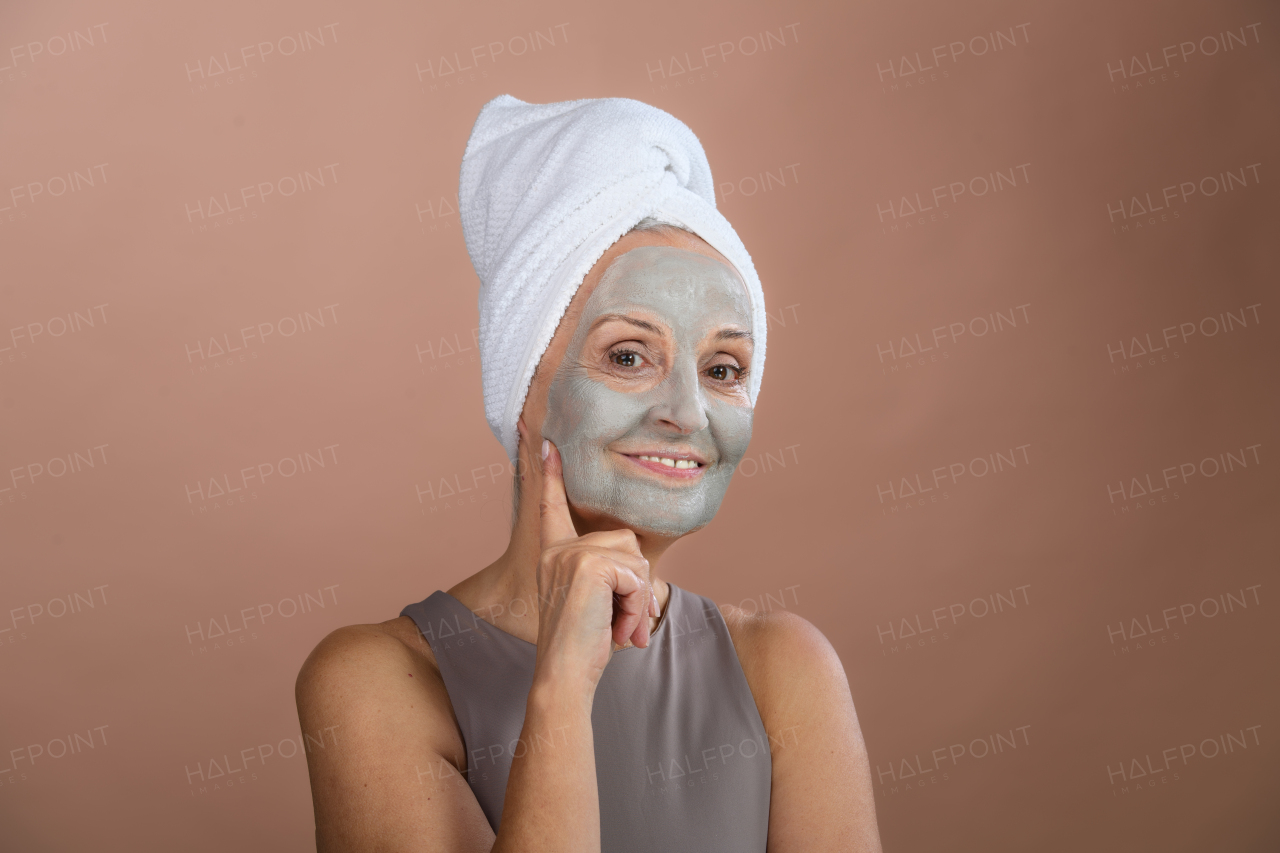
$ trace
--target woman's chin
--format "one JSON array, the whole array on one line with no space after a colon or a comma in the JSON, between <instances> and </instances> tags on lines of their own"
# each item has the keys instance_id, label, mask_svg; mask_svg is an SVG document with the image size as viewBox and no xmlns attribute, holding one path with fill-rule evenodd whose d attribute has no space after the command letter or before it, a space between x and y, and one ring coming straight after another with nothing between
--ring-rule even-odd
<instances>
[{"instance_id":1,"label":"woman's chin","mask_svg":"<svg viewBox=\"0 0 1280 853\"><path fill-rule=\"evenodd\" d=\"M689 516L656 515L629 511L592 511L570 504L580 533L625 529L630 529L638 535L674 540L704 528L711 520L695 519Z\"/></svg>"},{"instance_id":2,"label":"woman's chin","mask_svg":"<svg viewBox=\"0 0 1280 853\"><path fill-rule=\"evenodd\" d=\"M710 519L692 519L688 517L674 517L666 516L658 517L627 514L626 518L618 519L619 525L627 527L640 534L674 540L702 529L709 523Z\"/></svg>"}]
</instances>

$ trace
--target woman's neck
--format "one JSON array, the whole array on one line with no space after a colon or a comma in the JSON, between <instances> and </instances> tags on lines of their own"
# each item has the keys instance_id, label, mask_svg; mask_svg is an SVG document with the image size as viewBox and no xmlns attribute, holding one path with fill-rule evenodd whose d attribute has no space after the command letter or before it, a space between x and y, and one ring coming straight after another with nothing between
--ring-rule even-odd
<instances>
[{"instance_id":1,"label":"woman's neck","mask_svg":"<svg viewBox=\"0 0 1280 853\"><path fill-rule=\"evenodd\" d=\"M462 581L448 591L478 616L506 632L535 644L537 636L539 594L537 580L537 566L541 554L540 527L537 502L522 500L508 546L504 553L483 569ZM642 552L650 565L650 574L661 613L665 611L671 588L658 575L657 563L672 542L638 533L637 537ZM580 533L593 525L588 521L574 518ZM656 628L658 617L650 617L650 629Z\"/></svg>"}]
</instances>

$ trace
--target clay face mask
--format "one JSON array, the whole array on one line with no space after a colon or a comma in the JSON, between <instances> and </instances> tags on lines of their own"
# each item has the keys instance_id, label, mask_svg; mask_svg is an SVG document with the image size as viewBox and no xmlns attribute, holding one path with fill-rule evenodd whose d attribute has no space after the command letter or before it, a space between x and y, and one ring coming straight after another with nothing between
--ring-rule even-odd
<instances>
[{"instance_id":1,"label":"clay face mask","mask_svg":"<svg viewBox=\"0 0 1280 853\"><path fill-rule=\"evenodd\" d=\"M562 455L567 497L576 509L615 518L632 528L674 538L693 531L711 522L750 440L753 412L736 368L749 368L750 343L740 337L751 330L751 304L737 275L723 263L695 252L664 246L634 248L615 259L588 298L570 344L550 386L543 435L554 442Z\"/></svg>"}]
</instances>

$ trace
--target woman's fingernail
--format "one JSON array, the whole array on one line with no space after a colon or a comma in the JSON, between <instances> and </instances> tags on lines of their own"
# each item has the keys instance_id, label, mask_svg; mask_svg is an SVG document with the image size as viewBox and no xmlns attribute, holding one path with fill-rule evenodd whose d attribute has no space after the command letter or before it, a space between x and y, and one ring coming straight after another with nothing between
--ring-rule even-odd
<instances>
[{"instance_id":1,"label":"woman's fingernail","mask_svg":"<svg viewBox=\"0 0 1280 853\"><path fill-rule=\"evenodd\" d=\"M541 450L542 455L542 459L545 460L548 458L550 450L550 444L548 440L544 439Z\"/></svg>"},{"instance_id":2,"label":"woman's fingernail","mask_svg":"<svg viewBox=\"0 0 1280 853\"><path fill-rule=\"evenodd\" d=\"M656 617L660 615L660 608L658 602L656 598L656 594L651 590L652 610L652 615Z\"/></svg>"}]
</instances>

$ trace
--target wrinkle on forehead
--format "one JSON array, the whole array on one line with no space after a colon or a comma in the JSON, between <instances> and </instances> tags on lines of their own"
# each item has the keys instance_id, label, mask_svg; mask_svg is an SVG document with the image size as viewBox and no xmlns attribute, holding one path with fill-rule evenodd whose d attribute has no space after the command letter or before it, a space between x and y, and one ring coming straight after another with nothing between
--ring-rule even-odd
<instances>
[{"instance_id":1,"label":"wrinkle on forehead","mask_svg":"<svg viewBox=\"0 0 1280 853\"><path fill-rule=\"evenodd\" d=\"M745 287L734 270L718 260L690 250L667 246L643 246L628 251L614 260L602 276L583 309L583 320L634 306L653 310L691 331L688 327L704 317L718 324L736 323L749 330L753 329L751 303Z\"/></svg>"}]
</instances>

